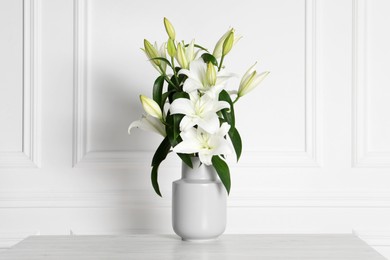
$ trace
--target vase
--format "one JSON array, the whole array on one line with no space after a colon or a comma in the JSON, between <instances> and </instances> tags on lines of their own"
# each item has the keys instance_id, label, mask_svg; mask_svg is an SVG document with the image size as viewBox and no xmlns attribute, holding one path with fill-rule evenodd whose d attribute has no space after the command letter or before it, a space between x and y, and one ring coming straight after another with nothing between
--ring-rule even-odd
<instances>
[{"instance_id":1,"label":"vase","mask_svg":"<svg viewBox=\"0 0 390 260\"><path fill-rule=\"evenodd\" d=\"M172 183L172 222L173 228L176 234L186 241L202 241L213 240L219 237L224 231L226 227L226 209L227 193L216 172L213 166L209 166L200 163L199 157L192 157L193 168L188 167L186 164L182 163L182 178Z\"/></svg>"}]
</instances>

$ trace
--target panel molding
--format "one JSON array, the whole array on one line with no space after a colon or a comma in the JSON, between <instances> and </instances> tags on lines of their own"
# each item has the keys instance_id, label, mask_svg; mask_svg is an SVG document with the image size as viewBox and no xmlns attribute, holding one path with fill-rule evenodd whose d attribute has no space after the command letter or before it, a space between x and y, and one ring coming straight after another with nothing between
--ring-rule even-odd
<instances>
[{"instance_id":1,"label":"panel molding","mask_svg":"<svg viewBox=\"0 0 390 260\"><path fill-rule=\"evenodd\" d=\"M25 0L23 3L23 109L22 152L4 152L0 153L0 169L17 168L36 168L40 166L40 92L40 62L39 58L40 51L39 46L40 20L39 18L40 0Z\"/></svg>"},{"instance_id":2,"label":"panel molding","mask_svg":"<svg viewBox=\"0 0 390 260\"><path fill-rule=\"evenodd\" d=\"M377 168L390 167L390 152L384 151L369 151L368 146L368 116L367 93L368 89L367 82L367 27L367 0L353 0L353 40L352 45L353 49L352 78L352 167L368 167Z\"/></svg>"},{"instance_id":3,"label":"panel molding","mask_svg":"<svg viewBox=\"0 0 390 260\"><path fill-rule=\"evenodd\" d=\"M305 149L302 151L286 151L270 152L256 151L246 152L248 160L240 162L240 166L247 167L321 167L321 138L320 116L319 92L317 88L317 51L316 0L305 0L305 116ZM75 1L75 10L74 45L75 49L74 58L74 90L75 88L73 151L73 167L106 168L125 168L133 166L140 163L149 163L151 156L144 155L153 153L122 151L87 151L87 116L88 44L87 40L88 30L88 0Z\"/></svg>"},{"instance_id":4,"label":"panel molding","mask_svg":"<svg viewBox=\"0 0 390 260\"><path fill-rule=\"evenodd\" d=\"M152 190L110 190L112 191L96 192L44 191L16 191L0 192L0 209L21 208L84 208L132 208L136 209L143 208L151 209L162 208L171 208L171 193L162 191L165 195L163 199L156 200L156 196ZM346 208L373 208L390 209L390 192L353 191L349 192L336 190L337 191L270 191L244 190L242 191L236 191L229 196L228 203L228 208L249 208L253 209L258 208L339 208L344 210Z\"/></svg>"}]
</instances>

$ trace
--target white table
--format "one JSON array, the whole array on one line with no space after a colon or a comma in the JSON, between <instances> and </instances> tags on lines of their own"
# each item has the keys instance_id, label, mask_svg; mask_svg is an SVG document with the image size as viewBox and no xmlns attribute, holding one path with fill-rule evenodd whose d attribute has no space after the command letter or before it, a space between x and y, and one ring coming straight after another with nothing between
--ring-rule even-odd
<instances>
[{"instance_id":1,"label":"white table","mask_svg":"<svg viewBox=\"0 0 390 260\"><path fill-rule=\"evenodd\" d=\"M0 259L82 259L151 259L194 259L198 260L209 259L236 259L240 260L249 259L264 260L285 259L306 260L304 259L319 260L381 260L386 259L354 235L224 235L216 241L199 243L200 242L185 242L172 235L157 235L79 236L75 236L33 236L29 237L10 249L0 254Z\"/></svg>"}]
</instances>

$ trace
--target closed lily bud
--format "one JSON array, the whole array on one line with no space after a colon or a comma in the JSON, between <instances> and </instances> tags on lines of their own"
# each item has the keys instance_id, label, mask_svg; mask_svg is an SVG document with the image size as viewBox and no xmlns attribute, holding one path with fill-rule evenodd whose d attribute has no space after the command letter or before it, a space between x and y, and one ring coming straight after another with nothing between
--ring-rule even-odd
<instances>
[{"instance_id":1,"label":"closed lily bud","mask_svg":"<svg viewBox=\"0 0 390 260\"><path fill-rule=\"evenodd\" d=\"M244 75L241 80L238 92L237 94L239 98L245 95L251 91L260 84L263 80L269 73L268 71L258 74L257 71L253 68L255 67L257 63L254 64L254 65L250 67L246 73Z\"/></svg>"},{"instance_id":2,"label":"closed lily bud","mask_svg":"<svg viewBox=\"0 0 390 260\"><path fill-rule=\"evenodd\" d=\"M207 80L210 86L214 86L216 83L216 78L217 80L216 74L216 70L214 65L210 62L209 61L207 65L206 76Z\"/></svg>"},{"instance_id":3,"label":"closed lily bud","mask_svg":"<svg viewBox=\"0 0 390 260\"><path fill-rule=\"evenodd\" d=\"M224 42L228 36L231 32L235 32L234 31L233 27L232 29L229 29L218 41L214 49L213 54L214 57L219 58L222 56L222 51ZM233 45L235 45L242 37L240 36L234 35L234 40Z\"/></svg>"},{"instance_id":4,"label":"closed lily bud","mask_svg":"<svg viewBox=\"0 0 390 260\"><path fill-rule=\"evenodd\" d=\"M168 19L164 17L164 25L167 33L170 39L175 40L175 30L174 28Z\"/></svg>"},{"instance_id":5,"label":"closed lily bud","mask_svg":"<svg viewBox=\"0 0 390 260\"><path fill-rule=\"evenodd\" d=\"M174 42L175 41L170 38L168 41L167 46L167 50L170 57L175 57L176 55L176 47Z\"/></svg>"},{"instance_id":6,"label":"closed lily bud","mask_svg":"<svg viewBox=\"0 0 390 260\"><path fill-rule=\"evenodd\" d=\"M158 51L157 50L148 40L144 39L144 48L145 52L149 59L153 59L154 58L159 57ZM152 62L158 66L161 64L159 60L152 60Z\"/></svg>"},{"instance_id":7,"label":"closed lily bud","mask_svg":"<svg viewBox=\"0 0 390 260\"><path fill-rule=\"evenodd\" d=\"M189 64L187 60L184 48L181 43L178 43L177 50L177 52L176 57L179 64L180 64L182 68L187 69L189 68Z\"/></svg>"},{"instance_id":8,"label":"closed lily bud","mask_svg":"<svg viewBox=\"0 0 390 260\"><path fill-rule=\"evenodd\" d=\"M229 53L233 46L234 42L234 32L232 29L231 31L225 40L224 39L222 50L222 55L225 56Z\"/></svg>"},{"instance_id":9,"label":"closed lily bud","mask_svg":"<svg viewBox=\"0 0 390 260\"><path fill-rule=\"evenodd\" d=\"M162 116L162 112L160 107L154 100L147 97L143 95L140 95L140 100L144 109L146 113L153 117L157 118L161 120L163 118Z\"/></svg>"}]
</instances>

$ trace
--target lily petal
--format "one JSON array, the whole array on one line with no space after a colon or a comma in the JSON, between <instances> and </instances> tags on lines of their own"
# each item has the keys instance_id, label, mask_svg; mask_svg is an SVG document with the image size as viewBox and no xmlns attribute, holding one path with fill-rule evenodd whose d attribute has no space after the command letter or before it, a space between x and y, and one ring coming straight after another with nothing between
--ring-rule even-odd
<instances>
[{"instance_id":1,"label":"lily petal","mask_svg":"<svg viewBox=\"0 0 390 260\"><path fill-rule=\"evenodd\" d=\"M165 128L161 121L155 118L148 115L143 115L142 118L131 123L128 129L128 134L130 134L132 128L139 128L143 130L154 132L163 136L165 138L166 134Z\"/></svg>"},{"instance_id":2,"label":"lily petal","mask_svg":"<svg viewBox=\"0 0 390 260\"><path fill-rule=\"evenodd\" d=\"M186 115L195 113L193 108L192 103L189 99L183 98L178 98L172 102L170 109L171 114L184 114Z\"/></svg>"}]
</instances>

